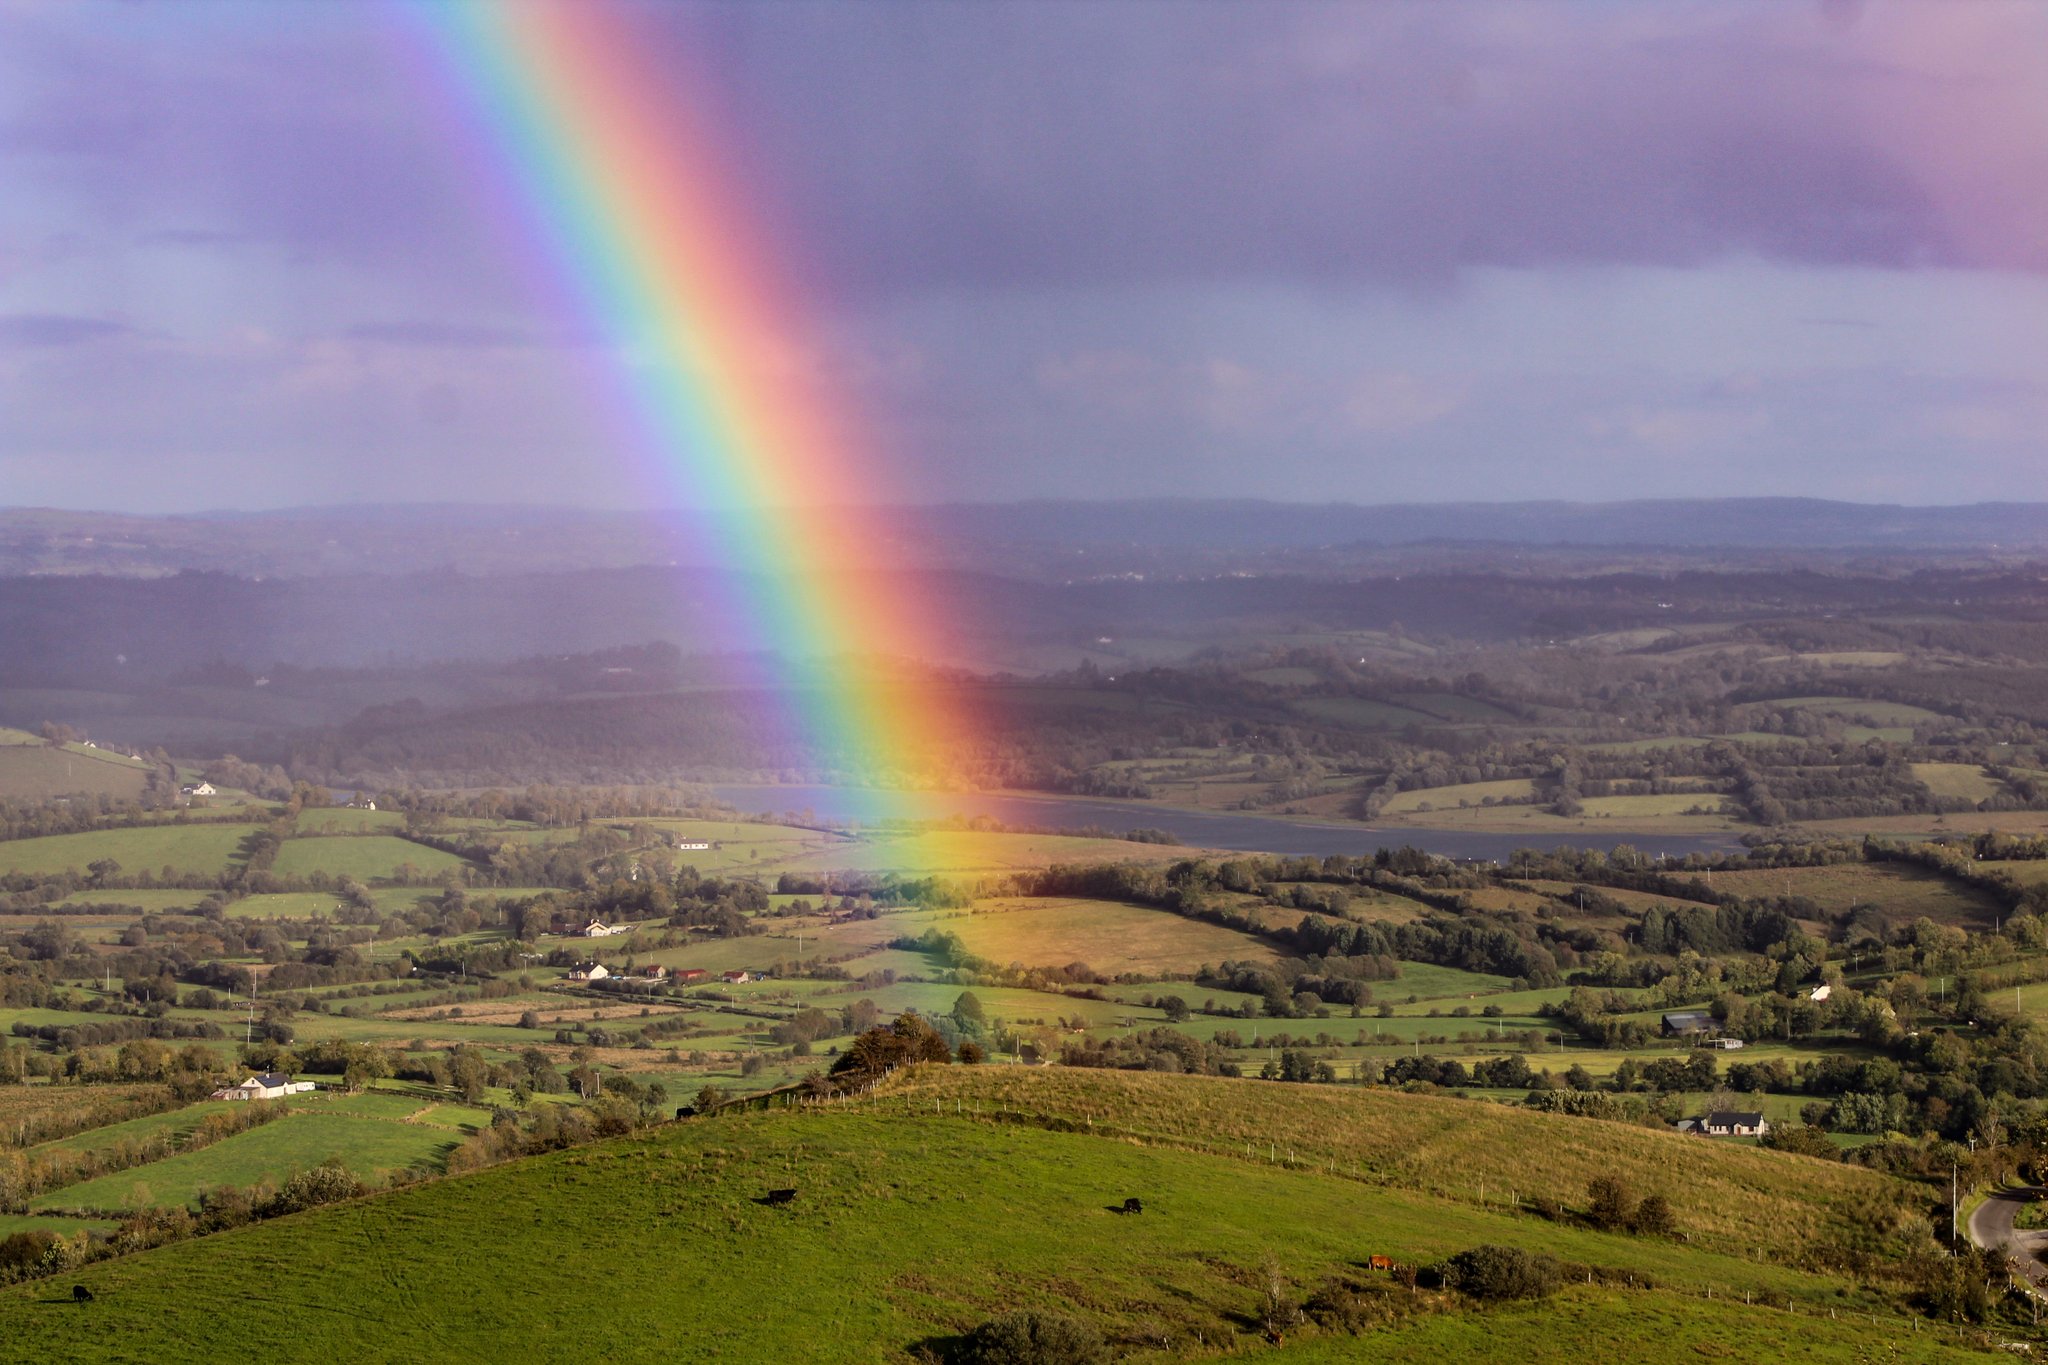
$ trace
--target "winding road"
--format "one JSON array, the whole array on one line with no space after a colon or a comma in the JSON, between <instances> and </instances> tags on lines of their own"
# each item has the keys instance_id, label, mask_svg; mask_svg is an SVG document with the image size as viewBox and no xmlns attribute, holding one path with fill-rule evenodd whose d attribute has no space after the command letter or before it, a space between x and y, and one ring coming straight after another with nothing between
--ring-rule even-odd
<instances>
[{"instance_id":1,"label":"winding road","mask_svg":"<svg viewBox=\"0 0 2048 1365\"><path fill-rule=\"evenodd\" d=\"M1970 1215L1967 1231L1973 1243L1982 1248L2001 1252L2008 1256L2026 1279L2038 1289L2048 1287L2048 1263L2043 1262L2043 1253L2048 1251L2048 1231L2015 1229L2014 1223L2019 1212L2030 1202L2048 1195L2048 1186L2021 1186L1995 1191Z\"/></svg>"}]
</instances>

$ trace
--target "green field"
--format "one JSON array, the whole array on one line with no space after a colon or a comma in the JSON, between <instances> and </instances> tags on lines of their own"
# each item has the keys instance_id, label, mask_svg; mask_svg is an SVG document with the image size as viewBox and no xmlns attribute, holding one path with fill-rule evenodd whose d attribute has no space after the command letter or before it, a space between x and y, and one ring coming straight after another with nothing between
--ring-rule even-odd
<instances>
[{"instance_id":1,"label":"green field","mask_svg":"<svg viewBox=\"0 0 2048 1365\"><path fill-rule=\"evenodd\" d=\"M128 872L169 868L178 873L215 874L225 869L257 826L245 824L195 824L161 825L0 841L0 871L47 875L74 869L82 874L92 862L112 858Z\"/></svg>"},{"instance_id":2,"label":"green field","mask_svg":"<svg viewBox=\"0 0 2048 1365\"><path fill-rule=\"evenodd\" d=\"M322 892L263 893L242 898L228 904L225 913L230 918L276 918L303 919L318 916L332 916L340 903L334 894ZM408 886L375 888L371 892L372 901L381 912L410 910L421 897L437 894L432 890Z\"/></svg>"},{"instance_id":3,"label":"green field","mask_svg":"<svg viewBox=\"0 0 2048 1365\"><path fill-rule=\"evenodd\" d=\"M30 1210L81 1209L117 1210L151 1205L170 1206L194 1203L204 1191L223 1185L245 1188L277 1183L293 1172L338 1156L348 1168L373 1184L407 1168L437 1169L444 1154L460 1134L436 1125L419 1125L359 1114L314 1111L295 1113L200 1149L43 1194L28 1202Z\"/></svg>"},{"instance_id":4,"label":"green field","mask_svg":"<svg viewBox=\"0 0 2048 1365\"><path fill-rule=\"evenodd\" d=\"M1385 702L1353 697L1310 698L1292 704L1294 709L1314 719L1360 729L1403 728L1409 726L1442 726L1444 721L1421 710Z\"/></svg>"},{"instance_id":5,"label":"green field","mask_svg":"<svg viewBox=\"0 0 2048 1365\"><path fill-rule=\"evenodd\" d=\"M1910 727L1919 724L1934 724L1952 719L1937 712L1905 703L1840 696L1812 696L1777 699L1767 704L1786 709L1812 710L1859 721L1867 719L1884 728L1905 727L1910 738Z\"/></svg>"},{"instance_id":6,"label":"green field","mask_svg":"<svg viewBox=\"0 0 2048 1365\"><path fill-rule=\"evenodd\" d=\"M401 829L405 823L405 816L398 811L379 810L375 811L359 808L335 807L304 809L297 819L296 830L299 835L343 834L358 834Z\"/></svg>"},{"instance_id":7,"label":"green field","mask_svg":"<svg viewBox=\"0 0 2048 1365\"><path fill-rule=\"evenodd\" d=\"M348 875L363 881L396 879L400 867L409 864L417 871L416 882L429 882L466 865L460 857L391 835L296 837L286 840L277 855L272 869L280 876L305 876L320 870L334 876Z\"/></svg>"},{"instance_id":8,"label":"green field","mask_svg":"<svg viewBox=\"0 0 2048 1365\"><path fill-rule=\"evenodd\" d=\"M1744 1292L1782 1296L1801 1318L1764 1358L1854 1361L1869 1344L1899 1344L1902 1359L1944 1358L1934 1331L1920 1333L1863 1290L1791 1267L1797 1249L1851 1234L1845 1207L1890 1207L1900 1187L1849 1168L1609 1124L1537 1116L1504 1106L1173 1077L1030 1072L1010 1067L910 1083L872 1101L810 1114L784 1110L700 1120L95 1265L49 1283L0 1291L0 1358L77 1358L77 1316L43 1305L87 1284L98 1341L145 1342L150 1360L413 1360L452 1354L508 1361L579 1357L592 1322L661 1322L662 1330L608 1335L605 1359L892 1360L948 1340L1017 1303L1053 1304L1094 1324L1125 1357L1256 1354L1296 1360L1443 1359L1666 1361L1677 1342L1763 1344L1786 1333L1786 1310L1741 1307ZM1379 1253L1416 1265L1486 1242L1542 1248L1576 1261L1654 1276L1657 1292L1578 1287L1547 1304L1483 1312L1449 1299L1420 1306L1420 1315L1357 1338L1301 1330L1276 1354L1257 1335L1258 1269L1270 1255L1295 1296ZM1505 1209L1508 1190L1581 1200L1590 1174L1611 1172L1670 1196L1691 1242L1628 1238L1518 1216ZM252 1296L320 1311L247 1313ZM1133 1194L1145 1199L1143 1217L1120 1218L1108 1207ZM799 1190L787 1209L756 1202L776 1186ZM1875 1311L1877 1322L1833 1323L1829 1311Z\"/></svg>"},{"instance_id":9,"label":"green field","mask_svg":"<svg viewBox=\"0 0 2048 1365\"><path fill-rule=\"evenodd\" d=\"M187 889L122 889L116 890L78 892L54 904L52 908L57 909L92 904L116 904L136 907L148 912L178 912L192 909L205 892Z\"/></svg>"}]
</instances>

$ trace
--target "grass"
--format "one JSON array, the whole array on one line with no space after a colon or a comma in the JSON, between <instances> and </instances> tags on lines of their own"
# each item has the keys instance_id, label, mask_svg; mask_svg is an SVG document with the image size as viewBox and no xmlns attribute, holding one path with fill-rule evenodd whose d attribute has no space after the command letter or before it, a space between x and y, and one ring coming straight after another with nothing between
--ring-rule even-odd
<instances>
[{"instance_id":1,"label":"grass","mask_svg":"<svg viewBox=\"0 0 2048 1365\"><path fill-rule=\"evenodd\" d=\"M0 841L0 871L47 875L74 869L81 873L94 861L112 858L128 872L168 868L181 873L215 874L227 867L256 826L244 824L193 824L138 827Z\"/></svg>"},{"instance_id":2,"label":"grass","mask_svg":"<svg viewBox=\"0 0 2048 1365\"><path fill-rule=\"evenodd\" d=\"M1300 1087L1114 1074L1010 1070L952 1073L830 1111L739 1114L692 1122L91 1266L64 1280L0 1291L0 1353L13 1360L78 1358L73 1310L42 1307L79 1282L93 1290L94 1341L145 1344L149 1360L562 1359L588 1352L590 1323L660 1323L661 1331L609 1331L603 1353L614 1360L900 1360L1019 1304L1053 1304L1098 1326L1121 1357L1151 1360L1272 1351L1258 1339L1256 1270L1271 1255L1297 1293L1377 1252L1418 1264L1485 1241L1541 1248L1594 1265L1629 1267L1681 1288L1656 1295L1581 1288L1538 1308L1451 1311L1357 1339L1297 1335L1277 1358L1669 1360L1672 1343L1785 1330L1783 1311L1738 1313L1727 1296L1767 1290L1804 1306L1881 1307L1860 1292L1768 1253L1833 1226L1824 1200L1884 1202L1898 1186L1868 1172L1623 1127L1401 1095L1309 1097L1310 1122L1275 1131L1282 1156L1246 1155L1240 1130L1302 1113ZM1529 1150L1545 1151L1533 1182L1613 1169L1671 1193L1687 1229L1735 1223L1732 1248L1607 1235L1508 1213L1497 1189L1486 1207L1385 1179L1417 1144L1445 1144L1527 1168ZM1806 1319L1790 1350L1845 1362L1880 1333L1844 1330ZM764 1189L795 1186L797 1203L777 1210L755 1202ZM1144 1216L1121 1219L1106 1206L1141 1194ZM1816 1192L1776 1197L1789 1172ZM252 1296L293 1312L249 1312Z\"/></svg>"},{"instance_id":3,"label":"grass","mask_svg":"<svg viewBox=\"0 0 2048 1365\"><path fill-rule=\"evenodd\" d=\"M462 858L393 836L372 834L360 836L296 837L287 840L279 850L272 869L280 876L305 876L322 871L334 876L348 875L364 881L396 879L401 867L408 864L419 874L415 880L428 881L466 866Z\"/></svg>"}]
</instances>

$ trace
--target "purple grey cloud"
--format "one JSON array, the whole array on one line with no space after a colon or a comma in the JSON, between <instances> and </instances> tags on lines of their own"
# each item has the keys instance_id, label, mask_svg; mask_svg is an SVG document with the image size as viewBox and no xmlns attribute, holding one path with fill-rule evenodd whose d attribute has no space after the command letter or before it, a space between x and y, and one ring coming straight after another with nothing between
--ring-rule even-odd
<instances>
[{"instance_id":1,"label":"purple grey cloud","mask_svg":"<svg viewBox=\"0 0 2048 1365\"><path fill-rule=\"evenodd\" d=\"M49 314L0 314L0 347L39 348L72 347L129 335L134 330L124 324L97 318Z\"/></svg>"}]
</instances>

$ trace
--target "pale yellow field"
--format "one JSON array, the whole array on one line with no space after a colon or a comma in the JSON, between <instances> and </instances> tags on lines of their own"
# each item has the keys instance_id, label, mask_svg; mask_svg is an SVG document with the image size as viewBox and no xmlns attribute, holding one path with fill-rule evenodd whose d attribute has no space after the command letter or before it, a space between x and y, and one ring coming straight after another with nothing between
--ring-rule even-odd
<instances>
[{"instance_id":1,"label":"pale yellow field","mask_svg":"<svg viewBox=\"0 0 2048 1365\"><path fill-rule=\"evenodd\" d=\"M2003 786L1987 774L1981 766L1973 764L1929 763L1913 763L1911 767L1916 777L1938 796L1981 801L1999 793Z\"/></svg>"},{"instance_id":2,"label":"pale yellow field","mask_svg":"<svg viewBox=\"0 0 2048 1365\"><path fill-rule=\"evenodd\" d=\"M1529 779L1508 779L1422 789L1399 793L1389 799L1382 808L1387 814L1411 814L1427 809L1435 811L1481 805L1483 801L1524 800L1532 796L1535 784Z\"/></svg>"},{"instance_id":3,"label":"pale yellow field","mask_svg":"<svg viewBox=\"0 0 2048 1365\"><path fill-rule=\"evenodd\" d=\"M1002 899L979 902L970 915L940 920L937 926L958 936L972 952L1000 963L1055 967L1080 960L1100 972L1174 973L1228 960L1276 961L1278 954L1269 944L1234 931L1151 908L1106 901L1063 899Z\"/></svg>"}]
</instances>

